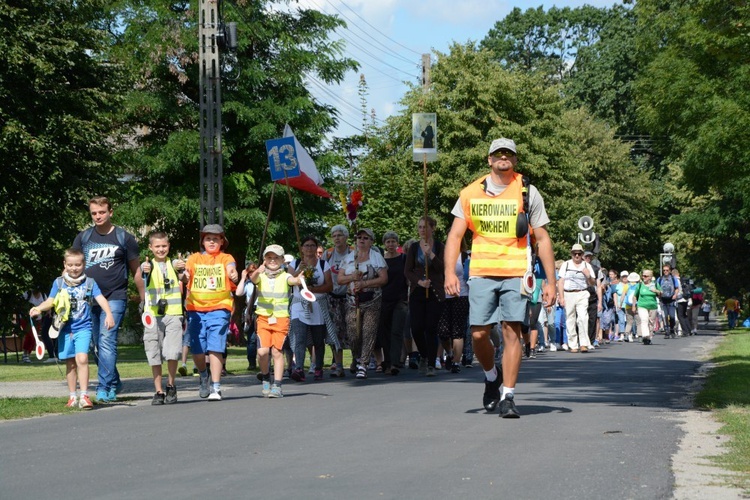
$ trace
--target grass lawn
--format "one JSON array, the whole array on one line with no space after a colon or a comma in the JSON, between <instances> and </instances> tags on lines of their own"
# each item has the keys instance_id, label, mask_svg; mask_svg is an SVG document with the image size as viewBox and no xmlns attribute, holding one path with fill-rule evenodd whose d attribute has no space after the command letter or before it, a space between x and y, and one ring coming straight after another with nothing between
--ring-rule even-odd
<instances>
[{"instance_id":1,"label":"grass lawn","mask_svg":"<svg viewBox=\"0 0 750 500\"><path fill-rule=\"evenodd\" d=\"M8 363L4 364L0 357L0 382L57 380L64 378L65 368L65 363L43 363L32 357L32 363L28 364L17 362L14 353L8 355ZM118 346L118 356L117 367L121 378L128 378L151 377L151 369L147 362L143 346ZM229 373L246 374L248 365L246 347L229 347L226 367ZM89 356L90 380L95 380L97 376L97 367ZM324 366L329 366L332 360L330 348L326 347ZM351 353L347 350L344 354L344 362L346 367L351 361ZM192 370L192 357L188 356L188 367ZM308 354L306 361L309 368L310 358ZM166 362L162 368L166 375Z\"/></svg>"},{"instance_id":2,"label":"grass lawn","mask_svg":"<svg viewBox=\"0 0 750 500\"><path fill-rule=\"evenodd\" d=\"M15 354L9 355L7 365L0 362L0 382L57 380L61 378L61 372L65 374L65 363L43 363L32 357L32 364L16 363ZM118 346L118 356L117 367L121 378L151 377L151 369L147 363L144 349L142 345L136 346ZM246 348L234 347L228 349L227 368L229 372L248 373L246 369L248 365L246 357ZM89 362L90 372L90 377L93 381L97 376L97 367L90 356ZM188 366L192 368L192 358L188 355ZM166 374L166 362L163 369Z\"/></svg>"},{"instance_id":3,"label":"grass lawn","mask_svg":"<svg viewBox=\"0 0 750 500\"><path fill-rule=\"evenodd\" d=\"M734 486L744 489L746 493L750 493L750 391L747 386L750 382L750 332L746 329L738 329L730 332L714 352L712 361L718 365L710 373L703 389L696 397L696 404L700 407L713 410L719 421L725 425L719 431L731 437L728 447L728 453L713 459L724 468L737 472L738 476L732 480Z\"/></svg>"}]
</instances>

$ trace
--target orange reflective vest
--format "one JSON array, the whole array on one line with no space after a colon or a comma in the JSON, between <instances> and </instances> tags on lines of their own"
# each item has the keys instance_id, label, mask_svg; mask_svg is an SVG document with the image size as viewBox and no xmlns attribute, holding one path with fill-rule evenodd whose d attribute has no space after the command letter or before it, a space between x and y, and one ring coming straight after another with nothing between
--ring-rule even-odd
<instances>
[{"instance_id":1,"label":"orange reflective vest","mask_svg":"<svg viewBox=\"0 0 750 500\"><path fill-rule=\"evenodd\" d=\"M186 262L186 269L189 273L188 292L185 308L189 311L210 311L222 309L233 311L233 300L232 291L236 290L236 285L230 280L227 274L227 264L235 265L235 259L230 255L222 252L216 255L193 253Z\"/></svg>"},{"instance_id":2,"label":"orange reflective vest","mask_svg":"<svg viewBox=\"0 0 750 500\"><path fill-rule=\"evenodd\" d=\"M494 196L486 194L486 180L489 174L472 183L461 191L460 200L466 222L473 233L473 239L469 275L487 277L522 277L527 270L527 237L516 238L516 222L519 213L523 213L522 182L522 174L515 173L514 178L501 194Z\"/></svg>"}]
</instances>

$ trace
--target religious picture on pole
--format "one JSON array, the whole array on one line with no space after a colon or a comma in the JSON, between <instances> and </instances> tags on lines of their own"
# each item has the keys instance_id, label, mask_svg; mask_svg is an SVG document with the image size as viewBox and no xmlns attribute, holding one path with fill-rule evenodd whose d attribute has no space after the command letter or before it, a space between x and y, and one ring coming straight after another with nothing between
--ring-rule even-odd
<instances>
[{"instance_id":1,"label":"religious picture on pole","mask_svg":"<svg viewBox=\"0 0 750 500\"><path fill-rule=\"evenodd\" d=\"M421 162L425 160L429 162L437 160L437 132L436 113L416 113L412 115L413 158L414 162Z\"/></svg>"}]
</instances>

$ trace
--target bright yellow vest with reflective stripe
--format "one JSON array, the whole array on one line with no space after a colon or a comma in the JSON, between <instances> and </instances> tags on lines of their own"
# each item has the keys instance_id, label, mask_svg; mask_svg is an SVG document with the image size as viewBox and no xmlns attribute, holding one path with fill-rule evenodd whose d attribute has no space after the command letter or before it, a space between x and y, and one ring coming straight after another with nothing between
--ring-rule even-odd
<instances>
[{"instance_id":1,"label":"bright yellow vest with reflective stripe","mask_svg":"<svg viewBox=\"0 0 750 500\"><path fill-rule=\"evenodd\" d=\"M169 292L164 290L164 277L160 266L156 261L152 261L152 271L149 279L149 283L146 291L149 295L150 307L152 313L156 316L158 309L157 300L162 299L167 299L167 306L165 311L165 315L176 316L181 316L183 312L182 307L182 298L177 274L169 260L166 261L167 277L170 281L171 285Z\"/></svg>"},{"instance_id":2,"label":"bright yellow vest with reflective stripe","mask_svg":"<svg viewBox=\"0 0 750 500\"><path fill-rule=\"evenodd\" d=\"M466 222L473 235L469 275L485 277L522 277L527 269L527 237L515 238L517 214L523 212L522 185L522 174L515 173L514 179L501 194L494 196L486 194L484 181L489 175L483 177L474 182L461 191L460 200Z\"/></svg>"},{"instance_id":3,"label":"bright yellow vest with reflective stripe","mask_svg":"<svg viewBox=\"0 0 750 500\"><path fill-rule=\"evenodd\" d=\"M285 272L281 272L275 279L271 279L264 273L260 273L257 291L257 297L256 314L266 317L274 316L278 318L289 317L289 286L287 280L290 275Z\"/></svg>"}]
</instances>

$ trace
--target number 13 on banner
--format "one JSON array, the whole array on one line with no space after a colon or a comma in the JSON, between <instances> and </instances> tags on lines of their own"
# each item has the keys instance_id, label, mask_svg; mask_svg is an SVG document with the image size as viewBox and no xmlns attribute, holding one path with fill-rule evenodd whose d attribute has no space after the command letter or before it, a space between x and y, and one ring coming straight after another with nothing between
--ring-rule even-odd
<instances>
[{"instance_id":1,"label":"number 13 on banner","mask_svg":"<svg viewBox=\"0 0 750 500\"><path fill-rule=\"evenodd\" d=\"M301 175L295 148L293 136L265 141L267 154L271 176L271 180L275 182L287 178L293 178Z\"/></svg>"}]
</instances>

